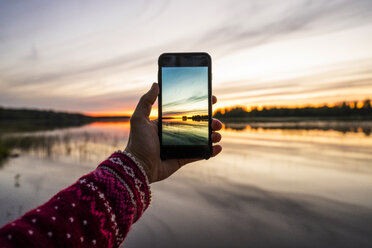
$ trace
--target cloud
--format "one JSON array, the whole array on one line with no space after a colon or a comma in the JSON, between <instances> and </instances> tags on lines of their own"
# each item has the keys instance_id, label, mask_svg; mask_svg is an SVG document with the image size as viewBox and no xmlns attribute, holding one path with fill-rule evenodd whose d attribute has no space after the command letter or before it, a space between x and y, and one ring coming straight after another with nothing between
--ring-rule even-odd
<instances>
[{"instance_id":1,"label":"cloud","mask_svg":"<svg viewBox=\"0 0 372 248\"><path fill-rule=\"evenodd\" d=\"M204 101L208 99L208 94L204 94L206 95L194 96L192 96L188 98L184 99L182 99L175 101L164 104L163 105L164 108L174 107L179 106L186 105L198 102Z\"/></svg>"},{"instance_id":2,"label":"cloud","mask_svg":"<svg viewBox=\"0 0 372 248\"><path fill-rule=\"evenodd\" d=\"M203 109L195 109L187 111L167 111L163 112L163 117L165 116L169 116L186 115L196 115L196 114L200 115L204 115L208 114L208 109L207 111L204 107Z\"/></svg>"},{"instance_id":3,"label":"cloud","mask_svg":"<svg viewBox=\"0 0 372 248\"><path fill-rule=\"evenodd\" d=\"M372 20L372 2L367 0L351 1L307 1L285 2L267 1L260 2L229 5L226 11L227 17L217 22L215 28L211 28L203 33L180 37L175 40L123 54L91 64L78 64L74 66L69 65L56 70L34 75L8 75L6 82L13 85L53 83L63 78L121 67L128 70L134 67L149 67L156 63L157 56L162 52L174 48L178 50L187 46L197 49L203 48L214 51L216 55L220 55L273 41L280 38L284 38L295 33L300 33L308 35L312 33L321 33L333 31L356 25L362 25L367 19ZM25 57L35 61L39 56L38 50L33 46L30 54ZM269 10L275 8L279 9L278 13L271 14ZM251 24L249 23L256 18L260 20ZM147 19L147 15L142 18Z\"/></svg>"},{"instance_id":4,"label":"cloud","mask_svg":"<svg viewBox=\"0 0 372 248\"><path fill-rule=\"evenodd\" d=\"M246 99L252 101L256 99L262 99L270 97L275 97L286 96L288 97L297 95L300 99L300 95L314 93L320 93L333 92L336 90L346 90L354 88L360 88L366 86L371 86L372 77L366 79L347 80L340 83L339 82L331 83L323 86L319 85L312 88L289 88L282 90L276 92L262 93L246 92L246 95L239 95L238 97L232 96L222 96L220 100L227 100ZM264 89L269 89L265 87Z\"/></svg>"},{"instance_id":5,"label":"cloud","mask_svg":"<svg viewBox=\"0 0 372 248\"><path fill-rule=\"evenodd\" d=\"M274 1L268 1L267 0L250 4L229 6L228 12L232 13L215 28L204 33L194 45L196 47L200 46L205 47L212 47L216 50L221 49L225 53L259 45L296 34L307 35L321 34L341 30L355 26L363 25L368 21L372 21L372 1L365 0L353 1L296 1L292 2ZM271 13L273 9L280 9L279 13ZM266 18L260 22L254 20Z\"/></svg>"},{"instance_id":6,"label":"cloud","mask_svg":"<svg viewBox=\"0 0 372 248\"><path fill-rule=\"evenodd\" d=\"M31 94L26 92L22 93L12 93L0 91L0 106L6 106L34 108L63 110L76 111L93 112L116 111L121 109L123 110L134 109L142 93L137 89L125 91L118 91L114 93L107 93L89 97L69 96L70 95L62 96L58 96L44 92L43 94L36 96L32 92Z\"/></svg>"},{"instance_id":7,"label":"cloud","mask_svg":"<svg viewBox=\"0 0 372 248\"><path fill-rule=\"evenodd\" d=\"M169 0L157 1L158 4L154 5L151 5L151 0L147 0L143 5L139 13L138 14L139 16L138 25L145 25L150 22L162 15L169 7L171 3L171 1Z\"/></svg>"},{"instance_id":8,"label":"cloud","mask_svg":"<svg viewBox=\"0 0 372 248\"><path fill-rule=\"evenodd\" d=\"M196 29L191 33L186 32L180 36L173 35L172 28L182 28L182 26L171 25L167 20L169 12L157 3L154 13L152 4L145 4L149 9L135 14L136 27L123 25L123 29L109 29L105 30L95 29L91 32L104 33L108 36L106 40L92 34L73 37L63 44L64 48L56 47L54 32L48 33L55 23L48 26L48 32L36 32L30 39L19 42L23 47L22 53L9 52L9 57L2 58L0 72L0 103L5 104L50 106L49 102L58 109L78 108L89 111L111 101L118 106L123 103L120 98L129 98L132 102L124 100L125 104L133 106L140 93L132 93L121 89L117 92L114 83L110 86L111 94L101 94L100 89L107 93L107 88L99 86L95 97L73 97L77 93L66 89L75 89L74 85L82 85L96 82L97 80L108 81L115 77L115 83L119 84L117 78L127 74L138 74L142 80L144 74L149 78L153 77L157 67L156 60L160 53L167 51L178 51L203 50L210 51L215 59L259 45L283 39L300 38L319 35L370 24L372 19L372 1L367 0L351 1L342 0L338 1L286 1L263 0L259 1L237 1L225 3L216 1L218 13L205 13L213 17L210 22L201 24L204 28ZM218 85L214 90L221 99L229 100L238 99L246 100L250 97L273 97L287 94L291 95L340 89L366 87L367 81L359 80L346 80L325 82L323 86L317 82L325 78L329 80L332 76L323 74L308 78L263 83L241 80ZM153 22L163 23L165 26L158 26L153 31L155 37L147 42L139 42L138 47L128 52L119 49L115 55L88 62L79 63L72 59L63 57L60 51L66 51L70 54L77 54L78 59L84 60L79 54L97 48L97 44L110 44L110 39L122 38L112 33L116 31L131 30L128 34L128 38L150 27ZM182 13L183 9L172 2L162 2L166 7L172 3L172 11L178 9L181 21L191 13ZM9 33L2 31L0 35L0 42L7 40L6 46L10 44ZM8 26L14 35L19 28ZM156 35L160 36L165 34L164 29L167 33L166 39L158 39ZM131 75L122 82L129 82L135 77ZM53 96L55 92L63 92L64 96ZM26 23L31 26L34 16L29 16L30 23ZM29 49L34 40L38 40L38 46L33 45ZM100 41L90 43L89 39L96 39ZM27 92L32 86L33 94ZM48 64L47 59L56 60ZM62 42L58 35L57 42ZM18 25L26 25L24 21ZM333 72L333 76L340 76ZM123 47L126 43L123 38ZM34 62L31 67L29 62ZM239 94L238 98L233 94ZM18 58L20 63L15 62Z\"/></svg>"},{"instance_id":9,"label":"cloud","mask_svg":"<svg viewBox=\"0 0 372 248\"><path fill-rule=\"evenodd\" d=\"M247 81L227 82L214 89L214 94L216 94L220 102L238 101L243 104L252 103L261 104L270 101L283 101L283 98L288 98L287 105L295 96L297 100L304 100L312 98L319 98L324 100L328 97L332 97L337 92L338 96L346 98L348 93L351 97L351 91L356 90L362 95L366 95L372 91L372 76L371 72L372 68L372 60L350 62L330 67L322 72L314 73L310 75L277 81L261 82ZM343 92L344 96L340 93Z\"/></svg>"},{"instance_id":10,"label":"cloud","mask_svg":"<svg viewBox=\"0 0 372 248\"><path fill-rule=\"evenodd\" d=\"M35 61L39 59L39 53L38 48L37 50L35 46L32 46L30 50L30 52L25 58L25 60L30 61Z\"/></svg>"},{"instance_id":11,"label":"cloud","mask_svg":"<svg viewBox=\"0 0 372 248\"><path fill-rule=\"evenodd\" d=\"M36 86L46 84L60 84L60 80L68 78L77 77L83 75L87 75L88 78L92 78L94 73L105 71L109 71L118 68L130 72L131 70L140 68L144 72L149 69L157 66L157 57L164 52L177 48L182 41L182 39L172 40L164 44L154 45L131 52L127 53L123 53L119 55L93 63L82 63L62 66L55 70L47 69L42 73L34 73L33 71L19 74L18 71L14 70L17 66L6 71L1 71L2 82L12 87L21 87L24 85L28 85L32 84ZM39 51L35 49L37 56Z\"/></svg>"},{"instance_id":12,"label":"cloud","mask_svg":"<svg viewBox=\"0 0 372 248\"><path fill-rule=\"evenodd\" d=\"M7 84L14 86L20 86L26 84L38 84L38 85L47 83L49 84L54 83L58 83L58 80L83 74L96 72L117 67L123 67L127 69L134 67L142 67L153 64L154 58L155 57L146 55L146 54L151 52L151 50L145 50L137 52L128 54L124 54L107 60L102 61L88 65L77 65L73 67L61 68L58 70L35 75L17 75L7 76ZM32 59L32 55L27 58Z\"/></svg>"}]
</instances>

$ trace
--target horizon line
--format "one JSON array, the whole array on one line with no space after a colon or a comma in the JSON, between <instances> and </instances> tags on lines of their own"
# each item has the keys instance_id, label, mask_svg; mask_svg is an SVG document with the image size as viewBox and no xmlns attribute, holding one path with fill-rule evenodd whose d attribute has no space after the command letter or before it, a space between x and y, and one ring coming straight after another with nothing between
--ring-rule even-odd
<instances>
[{"instance_id":1,"label":"horizon line","mask_svg":"<svg viewBox=\"0 0 372 248\"><path fill-rule=\"evenodd\" d=\"M362 106L365 101L371 101L371 98L364 98L366 99L351 101L352 100L339 101L335 101L330 103L314 104L304 104L282 105L272 105L258 104L246 105L238 104L220 107L213 110L213 115L218 111L225 110L229 110L240 107L245 109L249 111L250 110L256 108L260 110L264 108L268 109L277 108L293 108L322 107L326 106L331 107L339 106L345 103L348 105L356 105L358 109ZM99 113L79 111L59 110L54 109L31 107L30 108L26 107L9 107L0 105L0 109L22 110L26 110L45 111L45 112L50 111L58 113L79 114L89 117L96 118L130 118L135 110L129 111L125 111L125 114L121 111L114 112L109 110L108 113L104 113L98 112ZM150 118L158 118L158 110L155 106L150 114Z\"/></svg>"}]
</instances>

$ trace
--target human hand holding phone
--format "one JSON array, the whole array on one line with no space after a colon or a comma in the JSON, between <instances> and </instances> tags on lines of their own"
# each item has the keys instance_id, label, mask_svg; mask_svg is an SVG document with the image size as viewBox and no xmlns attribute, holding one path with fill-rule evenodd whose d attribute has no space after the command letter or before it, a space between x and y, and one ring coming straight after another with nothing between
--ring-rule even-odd
<instances>
[{"instance_id":1,"label":"human hand holding phone","mask_svg":"<svg viewBox=\"0 0 372 248\"><path fill-rule=\"evenodd\" d=\"M157 83L154 83L151 88L146 94L142 96L131 118L130 134L127 146L125 150L133 155L144 168L150 183L162 180L170 176L184 165L203 159L204 158L193 158L175 159L161 160L160 155L160 144L158 134L158 120L150 120L149 117L152 107L159 93L159 88ZM212 131L211 139L214 144L221 140L221 135L217 131L222 128L222 123L214 118L211 124L213 133ZM223 148L219 145L213 145L212 157L216 156ZM212 96L212 102L214 105L217 101L216 96Z\"/></svg>"}]
</instances>

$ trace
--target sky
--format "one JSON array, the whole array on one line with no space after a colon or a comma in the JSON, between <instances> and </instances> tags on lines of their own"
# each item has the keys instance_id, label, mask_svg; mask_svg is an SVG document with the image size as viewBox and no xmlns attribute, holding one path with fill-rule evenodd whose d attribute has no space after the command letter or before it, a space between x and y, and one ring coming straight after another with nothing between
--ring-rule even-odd
<instances>
[{"instance_id":1,"label":"sky","mask_svg":"<svg viewBox=\"0 0 372 248\"><path fill-rule=\"evenodd\" d=\"M163 117L177 117L199 115L208 115L208 67L162 67L162 107Z\"/></svg>"},{"instance_id":2,"label":"sky","mask_svg":"<svg viewBox=\"0 0 372 248\"><path fill-rule=\"evenodd\" d=\"M10 1L0 0L0 106L50 109L99 115L106 114L131 114L141 95L145 93L157 79L157 59L160 54L166 52L177 52L206 51L212 56L212 70L213 74L212 91L219 98L215 108L237 105L251 106L270 105L286 106L329 103L342 101L361 100L372 96L372 1L368 0L296 0L262 0L166 1L97 1L93 0L69 1L49 1L27 0Z\"/></svg>"}]
</instances>

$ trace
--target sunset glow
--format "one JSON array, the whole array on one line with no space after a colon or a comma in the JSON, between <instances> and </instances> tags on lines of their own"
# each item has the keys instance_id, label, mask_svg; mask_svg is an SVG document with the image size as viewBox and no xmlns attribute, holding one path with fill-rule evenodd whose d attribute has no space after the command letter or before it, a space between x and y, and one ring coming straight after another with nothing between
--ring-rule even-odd
<instances>
[{"instance_id":1,"label":"sunset glow","mask_svg":"<svg viewBox=\"0 0 372 248\"><path fill-rule=\"evenodd\" d=\"M208 115L208 67L162 67L162 117L181 118L184 116L190 117L196 115Z\"/></svg>"},{"instance_id":2,"label":"sunset glow","mask_svg":"<svg viewBox=\"0 0 372 248\"><path fill-rule=\"evenodd\" d=\"M164 1L134 2L120 1L107 3L101 2L79 2L71 1L43 3L37 1L5 2L0 4L0 106L51 109L63 111L81 112L94 116L127 116L131 115L139 99L157 79L157 60L160 53L172 51L206 51L212 56L213 92L219 99L213 109L239 105L249 108L253 106L298 106L332 104L344 101L361 101L372 96L372 1L354 1L233 1L212 1ZM151 114L152 118L157 117L157 102Z\"/></svg>"}]
</instances>

